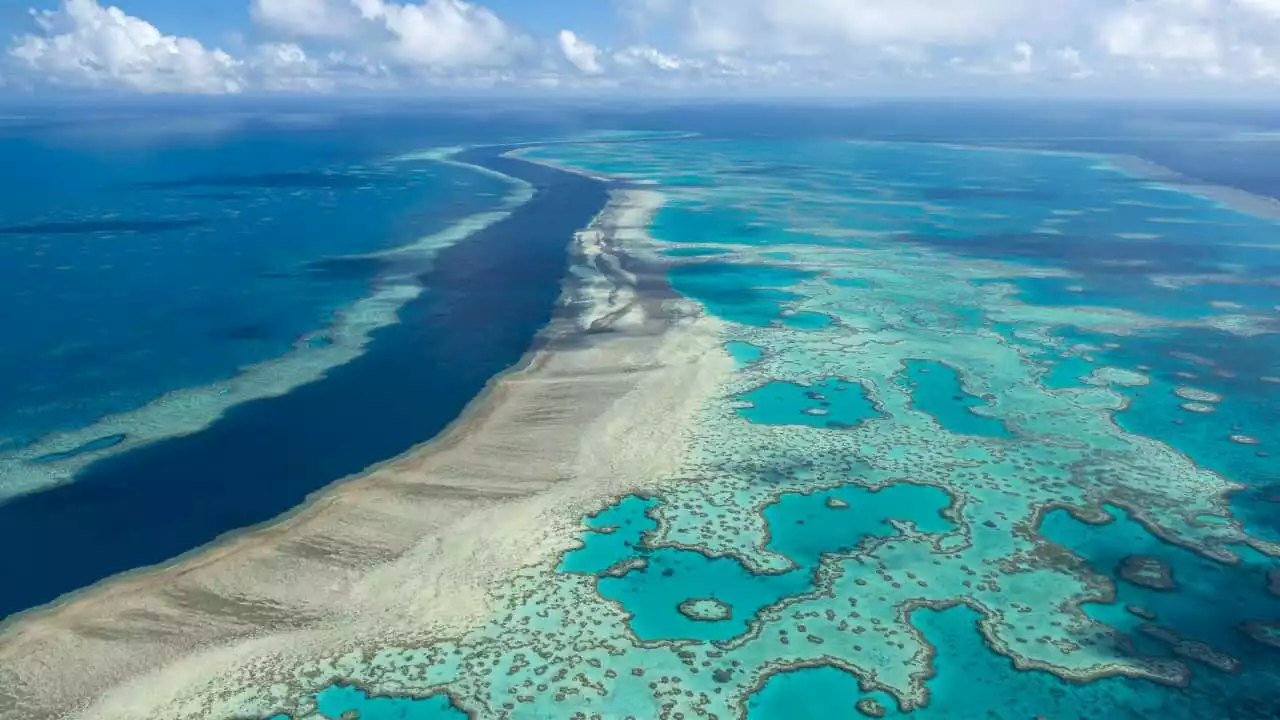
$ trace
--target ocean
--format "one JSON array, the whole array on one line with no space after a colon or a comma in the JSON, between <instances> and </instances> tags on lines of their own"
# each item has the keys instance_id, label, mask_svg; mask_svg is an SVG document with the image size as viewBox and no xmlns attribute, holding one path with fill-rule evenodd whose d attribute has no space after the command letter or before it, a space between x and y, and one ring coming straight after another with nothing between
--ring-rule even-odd
<instances>
[{"instance_id":1,"label":"ocean","mask_svg":"<svg viewBox=\"0 0 1280 720\"><path fill-rule=\"evenodd\" d=\"M1163 718L1274 718L1280 710L1280 524L1274 430L1280 420L1280 213L1276 210L1278 145L1257 139L1266 117L1248 108L1203 111L1161 107L880 104L857 108L706 107L578 112L573 130L694 131L698 136L589 135L522 148L519 159L500 157L501 143L457 158L526 182L536 191L501 219L436 252L419 277L423 292L373 335L365 353L280 396L241 403L201 431L144 445L91 463L69 483L0 504L0 542L32 551L5 560L22 581L14 611L123 570L172 557L229 530L270 519L329 481L400 452L438 432L490 378L519 359L550 316L566 261L566 241L604 205L610 187L662 197L643 234L627 234L627 262L662 274L666 293L699 309L670 323L714 333L734 371L705 398L686 435L682 468L639 493L600 500L555 563L526 568L496 593L487 619L448 643L381 647L262 669L243 684L192 690L218 717L329 720L356 713L363 718L730 717ZM609 177L605 183L549 166Z\"/></svg>"},{"instance_id":2,"label":"ocean","mask_svg":"<svg viewBox=\"0 0 1280 720\"><path fill-rule=\"evenodd\" d=\"M47 127L11 134L0 151L8 157L0 234L12 322L2 361L5 371L28 382L7 384L0 394L8 444L0 489L36 487L0 502L0 541L26 549L0 560L0 617L37 606L115 574L167 561L227 533L266 521L300 504L310 492L427 441L453 420L490 378L518 361L549 317L558 294L568 240L604 205L600 184L477 150L458 158L528 183L533 197L511 204L521 187L470 167L395 156L465 139L477 129L466 122L428 134L408 131L389 143L381 121L313 130L254 126L136 147ZM458 243L411 254L393 252L478 221L491 222ZM386 296L374 313L360 308L379 293Z\"/></svg>"}]
</instances>

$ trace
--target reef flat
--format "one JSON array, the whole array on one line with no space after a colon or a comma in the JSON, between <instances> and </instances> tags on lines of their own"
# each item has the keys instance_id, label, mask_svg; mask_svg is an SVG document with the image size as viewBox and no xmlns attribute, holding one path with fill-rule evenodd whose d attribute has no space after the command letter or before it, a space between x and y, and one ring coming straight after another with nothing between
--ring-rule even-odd
<instances>
[{"instance_id":1,"label":"reef flat","mask_svg":"<svg viewBox=\"0 0 1280 720\"><path fill-rule=\"evenodd\" d=\"M623 139L527 148L519 157L626 182L596 226L578 235L562 314L528 367L505 376L447 438L327 495L290 523L243 539L246 554L209 565L273 604L295 624L225 634L173 662L159 661L71 698L78 717L323 720L398 712L409 718L519 718L1042 717L1274 718L1280 673L1275 637L1276 524L1251 491L1270 492L1276 314L1275 280L1253 254L1274 248L1275 221L1087 155L941 145L679 138L658 143ZM27 702L70 629L71 605L12 633L0 688ZM139 653L155 615L117 611L137 624L114 649ZM41 699L30 717L50 716L59 700Z\"/></svg>"}]
</instances>

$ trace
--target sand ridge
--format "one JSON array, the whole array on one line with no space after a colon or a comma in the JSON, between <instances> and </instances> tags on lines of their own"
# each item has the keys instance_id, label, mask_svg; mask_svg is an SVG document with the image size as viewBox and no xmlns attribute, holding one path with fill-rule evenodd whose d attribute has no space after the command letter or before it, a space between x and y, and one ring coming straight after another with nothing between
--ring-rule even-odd
<instances>
[{"instance_id":1,"label":"sand ridge","mask_svg":"<svg viewBox=\"0 0 1280 720\"><path fill-rule=\"evenodd\" d=\"M685 428L733 367L720 344L717 320L701 317L689 302L652 296L636 289L661 282L622 269L618 244L650 242L643 229L662 199L656 192L618 190L592 227L574 239L573 272L566 281L560 311L524 364L496 379L443 436L358 478L333 485L289 517L193 554L166 568L119 578L52 607L19 617L0 632L0 719L205 717L185 700L188 692L208 691L221 676L382 643L428 642L458 636L487 615L490 590L522 568L548 562L573 545L581 517L620 496L670 478L685 457Z\"/></svg>"}]
</instances>

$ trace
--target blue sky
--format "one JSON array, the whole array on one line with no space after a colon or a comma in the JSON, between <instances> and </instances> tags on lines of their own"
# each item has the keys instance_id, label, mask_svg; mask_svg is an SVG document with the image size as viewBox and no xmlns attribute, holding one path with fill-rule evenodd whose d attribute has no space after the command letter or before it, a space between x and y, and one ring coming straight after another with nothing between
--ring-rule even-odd
<instances>
[{"instance_id":1,"label":"blue sky","mask_svg":"<svg viewBox=\"0 0 1280 720\"><path fill-rule=\"evenodd\" d=\"M72 92L149 93L340 93L346 91L410 93L514 90L572 94L641 94L858 96L872 94L1238 95L1275 97L1280 85L1280 0L0 0L0 86L7 93Z\"/></svg>"}]
</instances>

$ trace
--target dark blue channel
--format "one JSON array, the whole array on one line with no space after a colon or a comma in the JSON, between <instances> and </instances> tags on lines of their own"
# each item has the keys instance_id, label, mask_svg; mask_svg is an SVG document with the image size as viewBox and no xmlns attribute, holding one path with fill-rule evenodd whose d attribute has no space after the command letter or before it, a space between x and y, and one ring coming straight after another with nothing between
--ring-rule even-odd
<instances>
[{"instance_id":1,"label":"dark blue channel","mask_svg":"<svg viewBox=\"0 0 1280 720\"><path fill-rule=\"evenodd\" d=\"M530 182L538 190L533 199L504 220L439 253L426 279L427 292L401 310L399 323L376 332L365 355L284 396L245 403L230 411L207 429L188 436L164 440L94 463L70 484L0 503L0 618L38 606L123 571L161 563L210 542L223 533L265 522L298 505L307 495L340 478L397 455L439 433L479 393L490 378L519 361L551 316L566 266L566 248L574 232L586 226L608 199L605 185L587 178L499 156L502 149L469 150L463 159Z\"/></svg>"}]
</instances>

